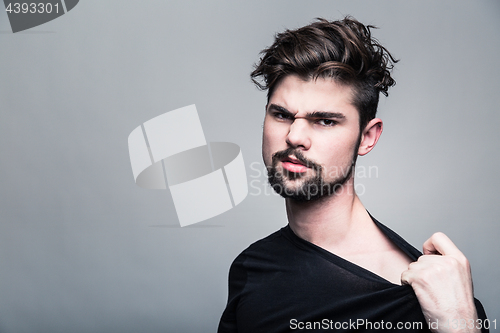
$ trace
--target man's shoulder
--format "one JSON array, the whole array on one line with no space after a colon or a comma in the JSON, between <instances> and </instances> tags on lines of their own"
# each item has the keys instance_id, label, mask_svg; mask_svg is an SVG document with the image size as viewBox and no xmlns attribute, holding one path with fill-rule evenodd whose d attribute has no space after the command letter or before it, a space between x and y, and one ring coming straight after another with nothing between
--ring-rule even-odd
<instances>
[{"instance_id":1,"label":"man's shoulder","mask_svg":"<svg viewBox=\"0 0 500 333\"><path fill-rule=\"evenodd\" d=\"M267 236L256 241L251 244L244 250L243 250L241 254L246 254L252 252L268 251L271 248L275 246L283 240L284 233L288 227L286 226L274 232Z\"/></svg>"},{"instance_id":2,"label":"man's shoulder","mask_svg":"<svg viewBox=\"0 0 500 333\"><path fill-rule=\"evenodd\" d=\"M291 244L287 238L286 233L288 226L286 226L254 242L241 252L233 261L232 266L236 266L251 262L259 262L273 260L277 259Z\"/></svg>"}]
</instances>

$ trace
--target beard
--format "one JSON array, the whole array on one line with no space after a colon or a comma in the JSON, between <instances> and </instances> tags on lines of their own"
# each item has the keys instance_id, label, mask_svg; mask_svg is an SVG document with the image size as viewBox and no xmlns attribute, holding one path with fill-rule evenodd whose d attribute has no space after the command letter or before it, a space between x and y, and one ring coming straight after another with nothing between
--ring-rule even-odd
<instances>
[{"instance_id":1,"label":"beard","mask_svg":"<svg viewBox=\"0 0 500 333\"><path fill-rule=\"evenodd\" d=\"M354 154L349 170L345 173L341 173L338 177L331 181L325 182L323 174L323 167L315 162L305 158L301 151L291 148L273 154L272 159L272 165L268 169L268 180L273 190L284 198L302 202L307 201L314 201L334 194L341 189L344 184L349 180L353 172L357 155ZM278 163L289 156L293 156L307 167L311 168L314 173L312 176L306 176L301 173L296 173L283 169L281 173L278 170ZM292 181L300 183L295 186L285 184Z\"/></svg>"}]
</instances>

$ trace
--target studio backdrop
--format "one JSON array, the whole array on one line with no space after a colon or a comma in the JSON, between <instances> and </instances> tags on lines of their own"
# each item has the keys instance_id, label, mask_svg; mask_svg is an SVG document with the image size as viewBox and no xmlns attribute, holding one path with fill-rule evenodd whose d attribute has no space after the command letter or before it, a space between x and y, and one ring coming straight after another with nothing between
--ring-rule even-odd
<instances>
[{"instance_id":1,"label":"studio backdrop","mask_svg":"<svg viewBox=\"0 0 500 333\"><path fill-rule=\"evenodd\" d=\"M480 298L491 320L499 319L500 280L499 171L500 81L500 6L498 1L194 1L69 0L52 2L51 12L34 24L21 5L0 11L0 332L215 332L227 299L227 279L230 263L246 246L286 225L285 202L268 187L260 150L266 94L252 85L249 76L261 50L272 44L274 33L306 25L317 17L340 19L347 15L378 27L372 34L400 60L393 71L397 85L380 101L379 116L384 122L384 132L374 150L358 160L355 185L358 195L371 214L419 248L433 232L444 231L467 256L472 266L476 298ZM162 137L166 127L175 137ZM189 113L171 113L187 107Z\"/></svg>"}]
</instances>

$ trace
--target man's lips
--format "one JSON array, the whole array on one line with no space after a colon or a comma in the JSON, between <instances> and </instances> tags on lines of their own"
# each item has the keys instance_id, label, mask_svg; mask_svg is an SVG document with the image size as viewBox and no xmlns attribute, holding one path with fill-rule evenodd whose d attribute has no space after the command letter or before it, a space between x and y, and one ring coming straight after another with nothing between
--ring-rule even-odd
<instances>
[{"instance_id":1,"label":"man's lips","mask_svg":"<svg viewBox=\"0 0 500 333\"><path fill-rule=\"evenodd\" d=\"M308 167L303 163L297 159L291 156L289 156L281 161L282 163L283 168L290 172L297 173L302 173L307 171Z\"/></svg>"}]
</instances>

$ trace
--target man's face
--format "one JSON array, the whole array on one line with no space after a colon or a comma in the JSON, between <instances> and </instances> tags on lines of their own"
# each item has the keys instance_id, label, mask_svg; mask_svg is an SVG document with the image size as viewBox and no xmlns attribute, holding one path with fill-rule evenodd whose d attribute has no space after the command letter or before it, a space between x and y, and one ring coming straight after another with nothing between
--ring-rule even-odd
<instances>
[{"instance_id":1,"label":"man's face","mask_svg":"<svg viewBox=\"0 0 500 333\"><path fill-rule=\"evenodd\" d=\"M282 82L277 86L266 107L263 135L263 158L269 173L269 180L274 189L284 197L301 201L318 199L339 190L351 177L360 137L358 112L351 102L351 88L340 85L330 79L321 79L304 81L293 74L284 78Z\"/></svg>"}]
</instances>

